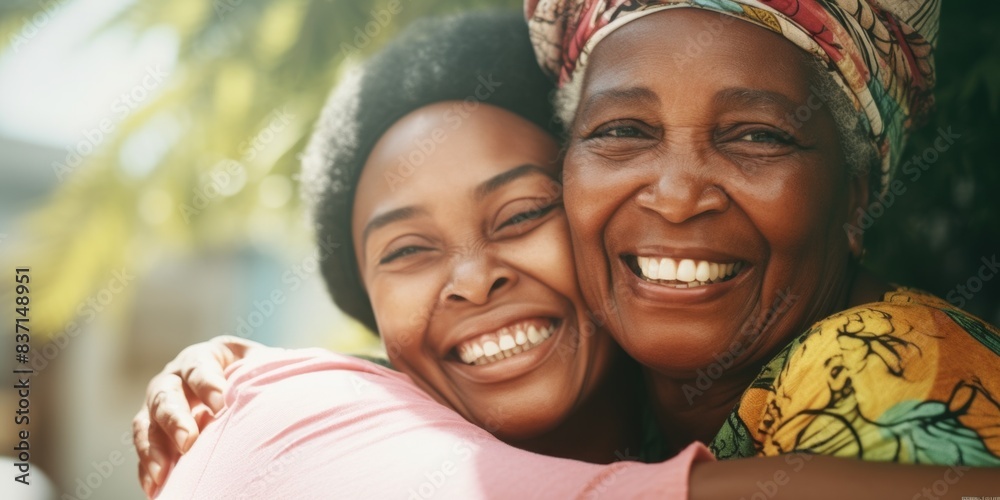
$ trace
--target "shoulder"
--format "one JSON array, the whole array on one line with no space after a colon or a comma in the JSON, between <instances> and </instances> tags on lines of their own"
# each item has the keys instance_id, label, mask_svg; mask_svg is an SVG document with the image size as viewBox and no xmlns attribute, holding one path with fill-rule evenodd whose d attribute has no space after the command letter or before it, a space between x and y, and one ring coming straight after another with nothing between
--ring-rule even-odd
<instances>
[{"instance_id":1,"label":"shoulder","mask_svg":"<svg viewBox=\"0 0 1000 500\"><path fill-rule=\"evenodd\" d=\"M349 497L366 494L351 488L350 484L379 484L372 481L351 483L363 474L375 474L373 465L398 452L402 443L421 450L421 443L447 441L448 452L463 453L465 449L451 450L461 438L486 434L428 396L406 376L370 362L317 349L296 350L266 349L234 364L226 373L231 384L225 396L227 406L214 421L207 425L191 450L181 458L165 487L163 498L258 498L262 497L317 498L338 490ZM434 434L434 426L448 427L453 433L447 440ZM394 433L402 437L390 443L384 436Z\"/></svg>"},{"instance_id":2,"label":"shoulder","mask_svg":"<svg viewBox=\"0 0 1000 500\"><path fill-rule=\"evenodd\" d=\"M752 437L755 453L771 455L795 450L867 459L920 463L986 465L1000 464L1000 439L990 429L1000 423L1000 405L995 398L1000 392L1000 374L995 369L1000 353L1000 336L996 328L932 295L902 287L886 294L881 301L847 309L817 322L776 356L746 393L728 425Z\"/></svg>"},{"instance_id":3,"label":"shoulder","mask_svg":"<svg viewBox=\"0 0 1000 500\"><path fill-rule=\"evenodd\" d=\"M276 396L288 391L301 391L306 394L315 393L322 388L340 387L347 383L352 389L361 384L376 383L381 386L397 388L406 392L420 392L407 376L367 360L351 356L334 353L319 348L295 349L263 348L227 368L226 376L231 384L226 395L227 406L232 407L247 403L242 398L264 394ZM323 400L324 404L334 404L351 400L355 396L363 396L362 392L354 390L342 394L337 391L328 391ZM283 390L269 392L275 386L279 386Z\"/></svg>"}]
</instances>

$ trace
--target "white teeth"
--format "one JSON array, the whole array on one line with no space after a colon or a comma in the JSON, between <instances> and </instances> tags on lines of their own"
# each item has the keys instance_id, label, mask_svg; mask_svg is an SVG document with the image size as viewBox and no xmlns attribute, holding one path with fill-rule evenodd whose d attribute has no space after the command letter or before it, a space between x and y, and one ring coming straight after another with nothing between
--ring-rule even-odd
<instances>
[{"instance_id":1,"label":"white teeth","mask_svg":"<svg viewBox=\"0 0 1000 500\"><path fill-rule=\"evenodd\" d=\"M510 350L508 349L513 349L516 345L514 338L508 334L504 334L500 336L499 343L499 349L503 351Z\"/></svg>"},{"instance_id":2,"label":"white teeth","mask_svg":"<svg viewBox=\"0 0 1000 500\"><path fill-rule=\"evenodd\" d=\"M540 343L543 339L542 337L534 326L530 326L527 332L527 339L531 344L535 344Z\"/></svg>"},{"instance_id":3,"label":"white teeth","mask_svg":"<svg viewBox=\"0 0 1000 500\"><path fill-rule=\"evenodd\" d=\"M466 363L470 363L474 362L476 358L471 351L471 349L465 348L459 351L459 355L461 360Z\"/></svg>"},{"instance_id":4,"label":"white teeth","mask_svg":"<svg viewBox=\"0 0 1000 500\"><path fill-rule=\"evenodd\" d=\"M527 351L537 346L553 335L555 331L555 325L542 326L526 322L519 325L502 328L498 332L484 334L475 339L464 342L455 348L458 358L464 363L477 366L505 359Z\"/></svg>"},{"instance_id":5,"label":"white teeth","mask_svg":"<svg viewBox=\"0 0 1000 500\"><path fill-rule=\"evenodd\" d=\"M486 341L483 345L483 350L486 356L493 356L500 352L500 348L495 342L491 341Z\"/></svg>"},{"instance_id":6,"label":"white teeth","mask_svg":"<svg viewBox=\"0 0 1000 500\"><path fill-rule=\"evenodd\" d=\"M695 276L696 280L701 281L708 281L710 274L710 264L705 261L699 261L697 264Z\"/></svg>"},{"instance_id":7,"label":"white teeth","mask_svg":"<svg viewBox=\"0 0 1000 500\"><path fill-rule=\"evenodd\" d=\"M673 259L669 258L665 258L660 260L660 264L659 277L658 279L663 280L672 280L676 279L677 268L677 264Z\"/></svg>"},{"instance_id":8,"label":"white teeth","mask_svg":"<svg viewBox=\"0 0 1000 500\"><path fill-rule=\"evenodd\" d=\"M694 261L689 259L680 260L677 270L677 275L676 279L682 281L689 282L695 280L696 268Z\"/></svg>"},{"instance_id":9,"label":"white teeth","mask_svg":"<svg viewBox=\"0 0 1000 500\"><path fill-rule=\"evenodd\" d=\"M684 283L667 284L679 288L684 288L705 285L730 277L739 271L742 266L737 263L720 263L690 259L675 260L670 258L637 257L637 262L641 276L648 280L667 281L679 281Z\"/></svg>"}]
</instances>

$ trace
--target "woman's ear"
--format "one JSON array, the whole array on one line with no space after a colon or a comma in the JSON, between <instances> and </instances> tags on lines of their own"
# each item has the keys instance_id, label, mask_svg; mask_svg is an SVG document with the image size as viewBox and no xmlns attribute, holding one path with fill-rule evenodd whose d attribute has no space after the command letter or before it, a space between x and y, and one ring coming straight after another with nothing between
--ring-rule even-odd
<instances>
[{"instance_id":1,"label":"woman's ear","mask_svg":"<svg viewBox=\"0 0 1000 500\"><path fill-rule=\"evenodd\" d=\"M848 219L845 228L847 235L850 252L856 259L860 260L864 253L864 232L867 228L862 228L862 224L867 218L863 216L868 208L871 193L870 188L870 177L867 172L849 173L848 186Z\"/></svg>"}]
</instances>

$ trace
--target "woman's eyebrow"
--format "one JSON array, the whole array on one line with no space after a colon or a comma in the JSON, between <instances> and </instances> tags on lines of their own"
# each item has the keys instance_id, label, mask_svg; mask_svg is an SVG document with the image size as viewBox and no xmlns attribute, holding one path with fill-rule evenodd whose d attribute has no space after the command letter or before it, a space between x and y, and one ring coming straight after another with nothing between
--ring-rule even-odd
<instances>
[{"instance_id":1,"label":"woman's eyebrow","mask_svg":"<svg viewBox=\"0 0 1000 500\"><path fill-rule=\"evenodd\" d=\"M721 90L716 93L714 97L715 101L721 105L729 107L774 108L778 108L783 111L789 112L793 112L798 108L799 104L795 102L790 98L783 94L778 92L766 90L741 87L733 87Z\"/></svg>"},{"instance_id":2,"label":"woman's eyebrow","mask_svg":"<svg viewBox=\"0 0 1000 500\"><path fill-rule=\"evenodd\" d=\"M522 177L529 175L543 175L548 178L554 179L547 171L537 165L529 164L524 164L501 173L481 183L475 190L474 199L480 200L504 186Z\"/></svg>"},{"instance_id":3,"label":"woman's eyebrow","mask_svg":"<svg viewBox=\"0 0 1000 500\"><path fill-rule=\"evenodd\" d=\"M612 104L646 107L655 105L660 102L659 97L656 92L646 87L640 86L633 87L614 87L597 91L593 93L587 98L578 111L579 115L594 111L593 109Z\"/></svg>"},{"instance_id":4,"label":"woman's eyebrow","mask_svg":"<svg viewBox=\"0 0 1000 500\"><path fill-rule=\"evenodd\" d=\"M389 224L409 219L419 215L424 215L428 213L425 208L414 206L401 207L403 208L394 209L372 217L366 225L363 231L362 240L366 243L370 233Z\"/></svg>"}]
</instances>

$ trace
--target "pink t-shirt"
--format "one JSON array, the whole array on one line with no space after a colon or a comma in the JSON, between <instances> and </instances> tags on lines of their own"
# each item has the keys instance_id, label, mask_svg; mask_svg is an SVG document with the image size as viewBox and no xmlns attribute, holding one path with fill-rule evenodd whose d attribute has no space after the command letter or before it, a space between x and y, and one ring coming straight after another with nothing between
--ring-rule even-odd
<instances>
[{"instance_id":1,"label":"pink t-shirt","mask_svg":"<svg viewBox=\"0 0 1000 500\"><path fill-rule=\"evenodd\" d=\"M589 498L687 498L689 468L693 461L713 460L708 450L696 442L676 457L659 465L628 462L600 465L539 455L509 446L432 399L404 375L372 363L318 349L296 350L267 349L233 365L226 373L231 386L225 397L227 408L203 432L191 450L179 460L158 499L228 499L233 498L294 499L363 498L415 500L456 498L467 499L494 498Z\"/></svg>"}]
</instances>

